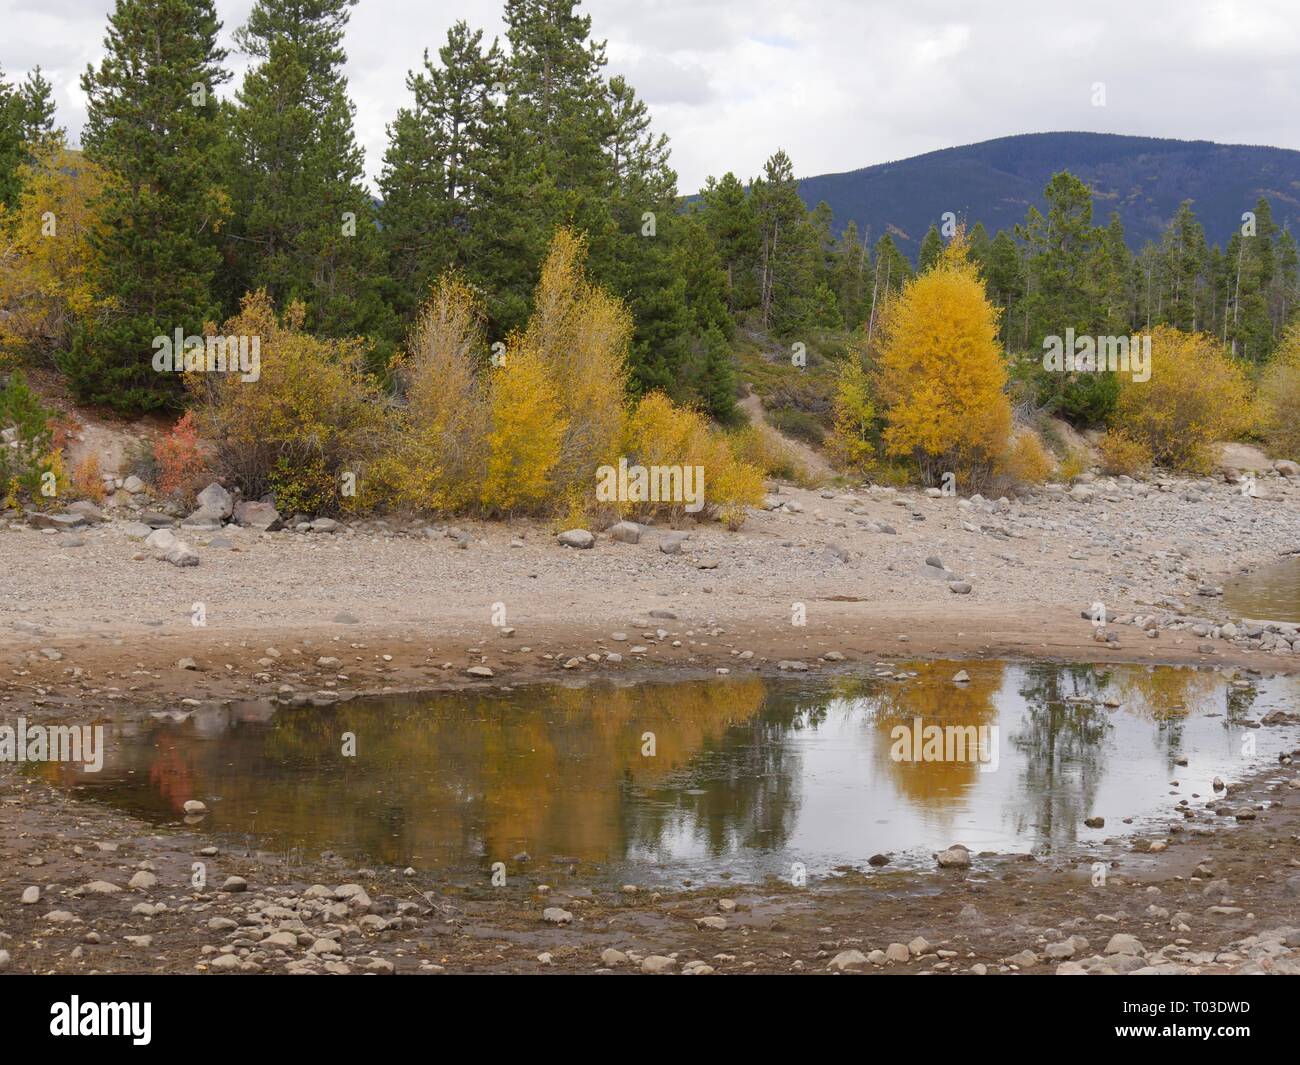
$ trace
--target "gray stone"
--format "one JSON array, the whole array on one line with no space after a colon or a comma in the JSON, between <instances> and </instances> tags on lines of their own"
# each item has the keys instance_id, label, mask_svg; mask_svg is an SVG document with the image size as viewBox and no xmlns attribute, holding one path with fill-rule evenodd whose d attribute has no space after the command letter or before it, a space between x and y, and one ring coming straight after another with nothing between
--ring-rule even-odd
<instances>
[{"instance_id":1,"label":"gray stone","mask_svg":"<svg viewBox=\"0 0 1300 1065\"><path fill-rule=\"evenodd\" d=\"M177 538L169 529L156 529L145 539L145 546L151 549L155 557L180 567L198 565L199 557L186 542Z\"/></svg>"},{"instance_id":2,"label":"gray stone","mask_svg":"<svg viewBox=\"0 0 1300 1065\"><path fill-rule=\"evenodd\" d=\"M1134 956L1144 954L1144 949L1140 941L1133 935L1126 933L1117 933L1112 936L1104 949L1104 955L1120 954Z\"/></svg>"},{"instance_id":3,"label":"gray stone","mask_svg":"<svg viewBox=\"0 0 1300 1065\"><path fill-rule=\"evenodd\" d=\"M639 524L629 521L621 521L610 527L608 532L611 539L618 542L633 544L639 543L642 529Z\"/></svg>"},{"instance_id":4,"label":"gray stone","mask_svg":"<svg viewBox=\"0 0 1300 1065\"><path fill-rule=\"evenodd\" d=\"M201 509L208 511L216 515L218 519L225 519L231 516L233 509L233 496L222 486L216 482L212 482L197 495L196 499Z\"/></svg>"},{"instance_id":5,"label":"gray stone","mask_svg":"<svg viewBox=\"0 0 1300 1065\"><path fill-rule=\"evenodd\" d=\"M826 968L838 972L852 971L866 968L870 964L866 956L856 949L852 949L839 952L828 964Z\"/></svg>"},{"instance_id":6,"label":"gray stone","mask_svg":"<svg viewBox=\"0 0 1300 1065\"><path fill-rule=\"evenodd\" d=\"M672 532L664 535L659 542L658 547L661 553L672 555L680 554L683 546L688 537L688 533L678 532Z\"/></svg>"},{"instance_id":7,"label":"gray stone","mask_svg":"<svg viewBox=\"0 0 1300 1065\"><path fill-rule=\"evenodd\" d=\"M560 545L565 547L583 550L593 548L595 541L595 537L590 531L583 529L571 529L558 534L557 539Z\"/></svg>"},{"instance_id":8,"label":"gray stone","mask_svg":"<svg viewBox=\"0 0 1300 1065\"><path fill-rule=\"evenodd\" d=\"M270 503L250 501L242 501L233 509L233 517L236 524L262 531L274 531L282 528L282 519L276 508Z\"/></svg>"}]
</instances>

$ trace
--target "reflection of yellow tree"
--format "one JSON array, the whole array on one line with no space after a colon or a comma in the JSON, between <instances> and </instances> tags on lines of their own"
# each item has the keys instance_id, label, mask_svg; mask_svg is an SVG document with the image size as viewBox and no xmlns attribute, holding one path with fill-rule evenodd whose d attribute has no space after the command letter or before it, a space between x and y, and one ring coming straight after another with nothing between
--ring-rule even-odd
<instances>
[{"instance_id":1,"label":"reflection of yellow tree","mask_svg":"<svg viewBox=\"0 0 1300 1065\"><path fill-rule=\"evenodd\" d=\"M402 861L415 854L431 862L476 852L486 861L507 860L519 850L570 854L591 861L623 856L625 787L654 783L686 765L705 746L720 741L729 726L752 718L764 704L765 686L761 680L546 689L349 703L326 709L281 712L271 731L255 723L234 725L216 743L201 741L190 726L158 726L155 747L135 747L136 757L168 760L186 766L193 775L193 795L221 797L213 812L215 827L254 827L275 841L327 848L351 841L378 860ZM341 755L342 735L349 731L357 737L356 758ZM134 770L133 780L149 779L143 765L122 763L115 770ZM642 756L643 734L654 733L655 757Z\"/></svg>"},{"instance_id":2,"label":"reflection of yellow tree","mask_svg":"<svg viewBox=\"0 0 1300 1065\"><path fill-rule=\"evenodd\" d=\"M1118 699L1124 711L1155 721L1167 720L1223 710L1223 685L1220 676L1191 669L1161 666L1153 668L1138 667L1117 669L1109 677L1110 683L1105 687L1104 697Z\"/></svg>"},{"instance_id":3,"label":"reflection of yellow tree","mask_svg":"<svg viewBox=\"0 0 1300 1065\"><path fill-rule=\"evenodd\" d=\"M956 684L950 679L958 667L948 661L912 665L919 676L903 682L885 682L865 697L873 709L873 725L881 735L873 747L876 762L892 775L904 796L925 805L943 805L949 803L974 781L978 770L977 756L968 752L966 760L895 761L891 756L893 730L899 725L911 731L915 719L920 719L920 726L953 726L970 730L996 724L998 715L994 699L1003 682L1002 663L971 663L963 666L971 678L968 684Z\"/></svg>"},{"instance_id":4,"label":"reflection of yellow tree","mask_svg":"<svg viewBox=\"0 0 1300 1065\"><path fill-rule=\"evenodd\" d=\"M526 726L531 745L528 757L517 758L488 787L483 833L493 853L557 836L560 829L580 858L607 856L621 831L622 789L626 781L646 785L684 766L706 743L718 741L729 726L754 715L762 705L765 687L759 679L738 680L729 683L703 682L616 687L607 685L555 690L548 702L546 716L533 718ZM497 720L511 732L510 744L517 744L518 722ZM653 733L654 757L642 755L646 733ZM485 766L505 766L504 762L488 757Z\"/></svg>"}]
</instances>

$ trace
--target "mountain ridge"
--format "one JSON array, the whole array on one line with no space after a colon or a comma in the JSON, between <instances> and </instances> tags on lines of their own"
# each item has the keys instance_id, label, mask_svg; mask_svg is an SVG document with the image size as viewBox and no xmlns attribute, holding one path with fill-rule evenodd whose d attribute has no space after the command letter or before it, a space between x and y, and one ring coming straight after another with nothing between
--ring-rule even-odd
<instances>
[{"instance_id":1,"label":"mountain ridge","mask_svg":"<svg viewBox=\"0 0 1300 1065\"><path fill-rule=\"evenodd\" d=\"M1129 247L1137 251L1149 240L1156 240L1182 201L1189 199L1210 243L1225 244L1261 195L1270 199L1275 223L1285 226L1300 220L1300 151L1266 146L1074 131L1011 135L933 151L853 170L798 179L800 195L810 209L823 199L830 205L837 233L851 220L873 241L891 231L903 252L914 259L924 232L950 210L970 226L982 221L990 233L1022 223L1030 204L1043 209L1042 189L1055 171L1068 170L1088 183L1094 190L1094 223L1105 225L1113 209L1119 212Z\"/></svg>"}]
</instances>

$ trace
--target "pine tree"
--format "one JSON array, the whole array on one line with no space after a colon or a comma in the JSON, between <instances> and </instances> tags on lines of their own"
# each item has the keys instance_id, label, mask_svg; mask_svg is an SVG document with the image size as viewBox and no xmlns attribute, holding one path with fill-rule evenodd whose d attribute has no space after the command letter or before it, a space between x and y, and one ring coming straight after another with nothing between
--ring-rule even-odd
<instances>
[{"instance_id":1,"label":"pine tree","mask_svg":"<svg viewBox=\"0 0 1300 1065\"><path fill-rule=\"evenodd\" d=\"M894 242L892 235L887 233L877 241L874 251L874 267L872 281L870 311L867 324L868 340L873 338L880 313L892 293L899 292L914 275L910 264Z\"/></svg>"},{"instance_id":2,"label":"pine tree","mask_svg":"<svg viewBox=\"0 0 1300 1065\"><path fill-rule=\"evenodd\" d=\"M632 389L639 394L656 388L684 399L684 368L690 354L692 319L686 280L679 270L675 248L682 235L676 193L676 175L669 165L667 137L651 133L649 110L622 76L611 77L607 90L606 133L603 143L612 189L609 206L610 228L591 235L591 269L594 277L626 301L636 324L630 362Z\"/></svg>"},{"instance_id":3,"label":"pine tree","mask_svg":"<svg viewBox=\"0 0 1300 1065\"><path fill-rule=\"evenodd\" d=\"M11 208L17 203L22 191L18 173L19 167L33 160L32 147L44 143L55 134L52 87L38 66L28 73L23 82L15 86L9 85L0 69L0 203Z\"/></svg>"},{"instance_id":4,"label":"pine tree","mask_svg":"<svg viewBox=\"0 0 1300 1065\"><path fill-rule=\"evenodd\" d=\"M760 241L758 223L751 199L742 182L730 171L719 180L709 177L701 194L705 224L716 246L726 274L728 304L733 312L757 306L759 300L758 273L757 267Z\"/></svg>"},{"instance_id":5,"label":"pine tree","mask_svg":"<svg viewBox=\"0 0 1300 1065\"><path fill-rule=\"evenodd\" d=\"M94 274L98 293L116 302L113 317L84 323L61 365L79 397L126 410L155 409L179 400L177 375L154 372L152 339L182 329L187 335L200 333L204 322L219 317L211 286L219 259L215 238L228 212L227 195L222 187L215 87L227 78L220 65L225 53L215 43L220 26L212 0L117 0L105 41L106 55L98 68L88 68L81 81L89 112L82 140L88 157L106 171L110 179L96 207L102 223L93 234Z\"/></svg>"},{"instance_id":6,"label":"pine tree","mask_svg":"<svg viewBox=\"0 0 1300 1065\"><path fill-rule=\"evenodd\" d=\"M473 31L461 20L451 28L434 64L425 52L423 70L408 73L406 85L413 97L412 106L402 108L388 128L389 142L380 179L382 235L391 283L390 302L404 318L421 303L433 280L452 266L467 271L472 265L472 243L486 193L487 171L494 165L488 155L493 128L502 120L495 90L505 82L504 59L496 41L484 49L481 31Z\"/></svg>"},{"instance_id":7,"label":"pine tree","mask_svg":"<svg viewBox=\"0 0 1300 1065\"><path fill-rule=\"evenodd\" d=\"M308 309L307 327L328 337L391 331L380 295L381 252L373 202L363 183L363 155L353 133L354 107L347 95L342 40L355 0L257 0L246 24L234 35L238 46L260 62L244 77L231 124L239 161L236 194L241 285L250 290L265 289L279 307L300 299Z\"/></svg>"},{"instance_id":8,"label":"pine tree","mask_svg":"<svg viewBox=\"0 0 1300 1065\"><path fill-rule=\"evenodd\" d=\"M703 334L699 342L702 352L699 372L695 387L702 409L720 423L731 424L737 420L735 374L734 363L726 337L721 329L711 324Z\"/></svg>"},{"instance_id":9,"label":"pine tree","mask_svg":"<svg viewBox=\"0 0 1300 1065\"><path fill-rule=\"evenodd\" d=\"M936 226L932 223L921 241L918 256L917 272L922 273L929 269L941 259L943 252L943 241Z\"/></svg>"},{"instance_id":10,"label":"pine tree","mask_svg":"<svg viewBox=\"0 0 1300 1065\"><path fill-rule=\"evenodd\" d=\"M815 285L815 274L818 255L817 236L808 219L808 214L800 197L790 158L783 150L778 150L765 163L763 176L754 180L751 187L759 234L759 305L761 326L780 335L788 335L810 323L812 317L811 294Z\"/></svg>"},{"instance_id":11,"label":"pine tree","mask_svg":"<svg viewBox=\"0 0 1300 1065\"><path fill-rule=\"evenodd\" d=\"M836 241L833 251L832 280L831 285L840 310L844 327L854 330L865 321L869 313L871 272L871 265L865 244L860 240L856 223L850 220Z\"/></svg>"}]
</instances>

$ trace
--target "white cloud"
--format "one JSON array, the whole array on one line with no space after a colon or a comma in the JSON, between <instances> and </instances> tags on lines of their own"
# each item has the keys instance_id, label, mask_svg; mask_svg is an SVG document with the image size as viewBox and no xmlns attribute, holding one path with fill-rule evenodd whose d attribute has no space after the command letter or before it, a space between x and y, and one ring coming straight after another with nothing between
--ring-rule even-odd
<instances>
[{"instance_id":1,"label":"white cloud","mask_svg":"<svg viewBox=\"0 0 1300 1065\"><path fill-rule=\"evenodd\" d=\"M1045 5L1034 0L783 0L587 0L595 37L608 41L611 71L623 73L652 108L657 129L670 135L683 191L693 191L710 172L752 176L776 147L785 147L801 174L840 171L1009 133L1075 129L1300 147L1294 72L1300 59L1300 31L1287 0L1092 0L1086 7ZM504 38L500 0L363 0L354 10L346 42L358 130L373 178L382 160L386 124L405 101L404 78L426 47L434 53L457 17ZM100 53L111 0L0 0L0 64L11 77L39 63L55 84L60 121L77 134L85 118L79 75ZM246 16L253 0L217 0L226 40ZM1092 84L1106 83L1106 107L1091 106Z\"/></svg>"}]
</instances>

